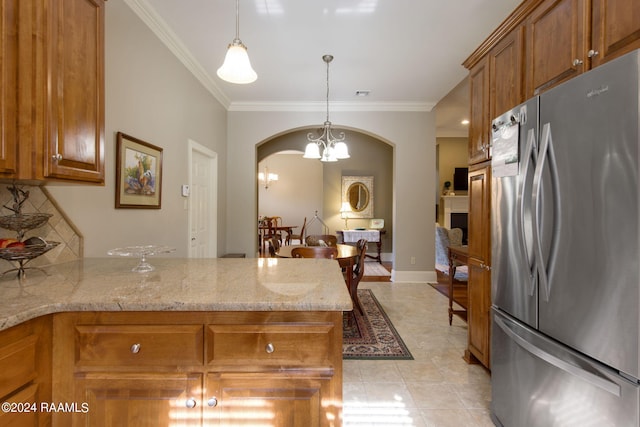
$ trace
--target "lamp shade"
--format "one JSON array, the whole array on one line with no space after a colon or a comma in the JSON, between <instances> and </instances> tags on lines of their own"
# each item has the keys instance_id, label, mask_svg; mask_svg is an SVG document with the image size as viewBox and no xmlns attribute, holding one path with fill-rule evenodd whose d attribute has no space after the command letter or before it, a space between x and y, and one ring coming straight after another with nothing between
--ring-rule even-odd
<instances>
[{"instance_id":1,"label":"lamp shade","mask_svg":"<svg viewBox=\"0 0 640 427\"><path fill-rule=\"evenodd\" d=\"M348 148L345 142L336 142L334 146L334 154L337 159L345 159L350 158L349 151L348 153Z\"/></svg>"},{"instance_id":2,"label":"lamp shade","mask_svg":"<svg viewBox=\"0 0 640 427\"><path fill-rule=\"evenodd\" d=\"M309 143L306 145L305 152L302 158L315 159L319 159L321 158L318 144L314 143Z\"/></svg>"},{"instance_id":3,"label":"lamp shade","mask_svg":"<svg viewBox=\"0 0 640 427\"><path fill-rule=\"evenodd\" d=\"M257 74L252 67L247 52L246 48L240 41L236 39L229 45L223 65L217 70L217 74L221 79L231 83L240 84L246 84L254 82L257 78Z\"/></svg>"}]
</instances>

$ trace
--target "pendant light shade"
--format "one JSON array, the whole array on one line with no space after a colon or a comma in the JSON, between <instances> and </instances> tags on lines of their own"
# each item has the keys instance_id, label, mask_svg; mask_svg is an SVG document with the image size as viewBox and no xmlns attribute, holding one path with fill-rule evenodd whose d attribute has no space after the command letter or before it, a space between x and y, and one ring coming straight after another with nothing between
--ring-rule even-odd
<instances>
[{"instance_id":1,"label":"pendant light shade","mask_svg":"<svg viewBox=\"0 0 640 427\"><path fill-rule=\"evenodd\" d=\"M223 65L217 70L217 74L221 79L231 83L240 84L246 84L254 82L257 78L257 74L252 67L248 55L246 47L239 38L239 0L236 0L236 35L231 44L229 44Z\"/></svg>"}]
</instances>

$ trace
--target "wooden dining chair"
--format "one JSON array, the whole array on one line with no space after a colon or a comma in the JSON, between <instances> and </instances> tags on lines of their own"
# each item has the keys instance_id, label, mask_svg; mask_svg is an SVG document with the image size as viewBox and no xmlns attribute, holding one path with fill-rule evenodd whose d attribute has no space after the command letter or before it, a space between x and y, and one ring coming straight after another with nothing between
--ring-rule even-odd
<instances>
[{"instance_id":1,"label":"wooden dining chair","mask_svg":"<svg viewBox=\"0 0 640 427\"><path fill-rule=\"evenodd\" d=\"M299 234L291 234L288 236L288 240L287 244L291 244L292 239L293 240L298 240L299 244L303 245L304 243L304 236L306 225L307 219L308 218L304 217L303 224Z\"/></svg>"},{"instance_id":2,"label":"wooden dining chair","mask_svg":"<svg viewBox=\"0 0 640 427\"><path fill-rule=\"evenodd\" d=\"M291 253L293 258L318 258L337 259L338 253L337 247L305 246L307 247L297 247L292 249Z\"/></svg>"},{"instance_id":3,"label":"wooden dining chair","mask_svg":"<svg viewBox=\"0 0 640 427\"><path fill-rule=\"evenodd\" d=\"M272 259L276 257L276 253L280 248L280 242L276 237L272 237L267 240L269 255Z\"/></svg>"},{"instance_id":4,"label":"wooden dining chair","mask_svg":"<svg viewBox=\"0 0 640 427\"><path fill-rule=\"evenodd\" d=\"M305 244L308 246L323 246L322 243L323 241L326 246L337 247L337 237L334 235L308 235L305 240Z\"/></svg>"},{"instance_id":5,"label":"wooden dining chair","mask_svg":"<svg viewBox=\"0 0 640 427\"><path fill-rule=\"evenodd\" d=\"M368 241L365 239L360 239L356 244L358 251L358 259L356 264L352 272L347 271L347 274L352 273L351 286L349 292L352 299L353 304L358 311L363 315L363 310L358 297L357 293L357 289L360 282L364 274L364 268L365 270L364 261L365 263L367 245Z\"/></svg>"}]
</instances>

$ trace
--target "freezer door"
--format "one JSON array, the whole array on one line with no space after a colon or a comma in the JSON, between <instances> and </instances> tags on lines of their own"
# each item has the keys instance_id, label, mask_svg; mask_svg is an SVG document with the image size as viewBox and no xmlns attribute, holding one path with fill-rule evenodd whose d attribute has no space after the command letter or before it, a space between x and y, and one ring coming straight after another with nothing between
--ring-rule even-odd
<instances>
[{"instance_id":1,"label":"freezer door","mask_svg":"<svg viewBox=\"0 0 640 427\"><path fill-rule=\"evenodd\" d=\"M638 427L640 420L640 387L620 376L616 372L573 351L547 338L524 325L493 309L492 346L492 394L491 415L495 422L506 427L524 426L531 427L608 427Z\"/></svg>"},{"instance_id":2,"label":"freezer door","mask_svg":"<svg viewBox=\"0 0 640 427\"><path fill-rule=\"evenodd\" d=\"M639 303L640 299L638 177L639 111L639 56L637 52L607 63L540 96L540 146L533 187L533 198L535 218L534 249L538 257L539 289L539 329L546 334L636 379L640 378L639 363Z\"/></svg>"},{"instance_id":3,"label":"freezer door","mask_svg":"<svg viewBox=\"0 0 640 427\"><path fill-rule=\"evenodd\" d=\"M492 167L492 259L492 303L496 306L531 326L537 328L537 272L534 259L532 233L532 206L531 193L537 150L538 100L535 98L496 118L492 123L493 154Z\"/></svg>"}]
</instances>

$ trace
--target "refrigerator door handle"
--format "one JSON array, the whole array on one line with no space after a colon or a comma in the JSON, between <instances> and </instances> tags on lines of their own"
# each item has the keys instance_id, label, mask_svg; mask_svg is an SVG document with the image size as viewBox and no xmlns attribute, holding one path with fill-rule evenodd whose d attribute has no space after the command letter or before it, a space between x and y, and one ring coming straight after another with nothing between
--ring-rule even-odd
<instances>
[{"instance_id":1,"label":"refrigerator door handle","mask_svg":"<svg viewBox=\"0 0 640 427\"><path fill-rule=\"evenodd\" d=\"M527 134L527 141L524 156L525 158L523 170L520 175L523 177L523 182L518 186L518 190L517 198L518 202L517 207L517 219L518 217L517 227L520 238L520 244L523 258L528 264L530 259L524 225L525 221L525 197L524 197L526 181L531 165L537 161L537 155L536 144L535 131L532 127ZM537 268L535 258L532 263L528 265L528 272L530 277L529 284L529 296L533 296L536 286L535 273Z\"/></svg>"},{"instance_id":2,"label":"refrigerator door handle","mask_svg":"<svg viewBox=\"0 0 640 427\"><path fill-rule=\"evenodd\" d=\"M536 346L520 336L509 327L504 320L497 316L494 316L494 321L504 333L523 349L533 355L557 368L562 370L595 386L617 397L621 397L621 389L620 385L598 376L579 367L565 361L551 354Z\"/></svg>"},{"instance_id":3,"label":"refrigerator door handle","mask_svg":"<svg viewBox=\"0 0 640 427\"><path fill-rule=\"evenodd\" d=\"M533 238L537 269L541 288L544 292L544 300L548 303L551 292L551 286L549 278L550 274L554 269L561 225L559 184L557 166L554 151L550 123L545 123L542 128L540 149L538 157L538 162L534 173L532 193L533 203ZM545 265L545 257L542 246L539 214L542 203L542 176L548 158L549 165L550 181L553 202L553 228L551 236L551 244L548 265Z\"/></svg>"}]
</instances>

